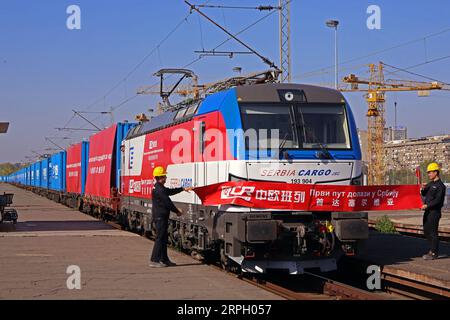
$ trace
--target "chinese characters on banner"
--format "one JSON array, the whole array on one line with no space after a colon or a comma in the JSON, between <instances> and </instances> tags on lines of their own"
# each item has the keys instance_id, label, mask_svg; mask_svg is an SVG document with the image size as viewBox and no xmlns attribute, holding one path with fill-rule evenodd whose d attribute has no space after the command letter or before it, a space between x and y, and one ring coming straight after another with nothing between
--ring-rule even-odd
<instances>
[{"instance_id":1,"label":"chinese characters on banner","mask_svg":"<svg viewBox=\"0 0 450 320\"><path fill-rule=\"evenodd\" d=\"M262 209L296 210L309 211L349 211L398 210L419 209L422 204L419 185L373 186L308 185L262 182L242 181L244 182L227 182L196 188L194 190L204 205L210 205L229 204Z\"/></svg>"}]
</instances>

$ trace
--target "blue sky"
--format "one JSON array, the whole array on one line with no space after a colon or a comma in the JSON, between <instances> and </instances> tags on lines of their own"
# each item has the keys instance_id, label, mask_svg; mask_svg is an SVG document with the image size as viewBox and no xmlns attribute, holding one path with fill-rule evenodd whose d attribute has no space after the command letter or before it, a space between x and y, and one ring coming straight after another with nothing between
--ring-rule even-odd
<instances>
[{"instance_id":1,"label":"blue sky","mask_svg":"<svg viewBox=\"0 0 450 320\"><path fill-rule=\"evenodd\" d=\"M153 84L158 80L151 75L161 67L181 67L196 59L195 50L210 49L226 39L226 35L195 14L191 14L170 38L123 81L124 77L190 12L182 0L90 0L1 0L0 6L0 121L11 121L9 134L0 136L0 162L23 160L25 156L33 155L31 149L43 153L50 145L43 137L66 137L71 139L53 139L62 146L79 141L89 133L83 132L57 132L54 128L64 126L72 117L71 109L98 111L107 110L133 95L140 86ZM333 31L325 26L325 21L330 18L339 19L340 61L348 61L409 42L409 44L342 65L341 75L352 73L367 76L367 63L382 61L398 67L408 67L450 55L450 2L443 0L418 1L356 0L334 1L292 0L292 48L294 81L302 83L329 84L333 81ZM418 98L415 93L388 93L387 98L387 124L393 125L393 102L398 101L398 123L407 126L411 137L446 133L450 133L450 92L432 92L429 98ZM246 72L266 69L257 57L250 56L238 56L232 59L221 57L204 58L189 67L199 75L201 83L233 75L232 68L239 65ZM273 14L241 35L242 39L278 63L278 14ZM204 9L204 11L235 33L268 13L249 10ZM114 111L114 120L132 120L135 115L155 106L158 99L152 96L140 96ZM446 82L450 82L450 58L426 64L409 70ZM345 93L351 104L359 127L366 128L366 105L361 93ZM73 4L80 5L82 30L70 30L66 29L66 8ZM380 6L382 30L370 30L366 27L367 7L372 4ZM210 0L208 4L227 5L243 5L278 4L275 0L245 1L223 0ZM95 123L100 126L107 126L112 118L108 116L100 116ZM244 50L231 41L219 48L223 50ZM69 123L68 127L79 127L85 124L76 117ZM399 73L390 77L422 80L407 74ZM433 37L422 38L444 30L448 30ZM105 94L118 83L115 90L103 98ZM90 119L97 118L97 114L87 114ZM203 0L191 1L200 4Z\"/></svg>"}]
</instances>

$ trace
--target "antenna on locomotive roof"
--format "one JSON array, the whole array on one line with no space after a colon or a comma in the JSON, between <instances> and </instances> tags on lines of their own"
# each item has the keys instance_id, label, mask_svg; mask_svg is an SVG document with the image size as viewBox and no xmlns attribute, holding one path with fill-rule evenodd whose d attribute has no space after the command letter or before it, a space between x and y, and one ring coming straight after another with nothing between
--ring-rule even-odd
<instances>
[{"instance_id":1,"label":"antenna on locomotive roof","mask_svg":"<svg viewBox=\"0 0 450 320\"><path fill-rule=\"evenodd\" d=\"M264 63L270 66L270 68L274 68L277 71L281 72L281 70L276 66L274 62L267 58L262 55L234 35L205 14L197 8L199 7L197 6L192 4L185 0L185 2L189 7L190 5L190 12L195 11L197 12L206 19L219 28L229 36L235 40L246 48L252 53L259 57Z\"/></svg>"}]
</instances>

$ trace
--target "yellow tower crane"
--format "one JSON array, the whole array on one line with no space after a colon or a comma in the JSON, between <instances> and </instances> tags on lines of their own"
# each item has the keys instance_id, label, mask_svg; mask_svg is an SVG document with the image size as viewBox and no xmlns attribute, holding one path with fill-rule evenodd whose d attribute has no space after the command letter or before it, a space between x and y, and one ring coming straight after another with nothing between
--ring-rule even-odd
<instances>
[{"instance_id":1,"label":"yellow tower crane","mask_svg":"<svg viewBox=\"0 0 450 320\"><path fill-rule=\"evenodd\" d=\"M385 184L384 143L385 113L385 92L417 91L421 97L429 95L429 90L438 90L443 89L443 84L436 82L423 82L403 80L385 80L384 67L387 66L380 61L378 65L372 64L369 65L369 79L363 79L353 74L343 78L344 82L350 84L349 90L344 88L340 91L349 92L368 92L365 96L368 106L367 116L368 118L368 185L381 185ZM366 85L361 89L360 85Z\"/></svg>"}]
</instances>

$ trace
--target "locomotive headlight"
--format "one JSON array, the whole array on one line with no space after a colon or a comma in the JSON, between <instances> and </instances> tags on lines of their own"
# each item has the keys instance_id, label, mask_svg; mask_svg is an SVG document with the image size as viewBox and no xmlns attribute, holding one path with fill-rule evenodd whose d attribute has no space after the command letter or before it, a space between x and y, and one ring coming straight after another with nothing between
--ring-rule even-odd
<instances>
[{"instance_id":1,"label":"locomotive headlight","mask_svg":"<svg viewBox=\"0 0 450 320\"><path fill-rule=\"evenodd\" d=\"M294 94L291 92L287 92L286 94L285 92L285 97L286 101L292 101L294 98Z\"/></svg>"},{"instance_id":2,"label":"locomotive headlight","mask_svg":"<svg viewBox=\"0 0 450 320\"><path fill-rule=\"evenodd\" d=\"M363 176L361 173L361 175L355 178L351 179L351 185L362 185L363 180Z\"/></svg>"}]
</instances>

